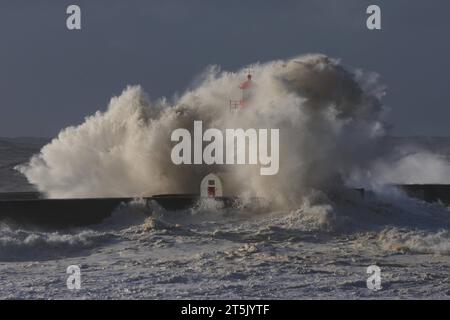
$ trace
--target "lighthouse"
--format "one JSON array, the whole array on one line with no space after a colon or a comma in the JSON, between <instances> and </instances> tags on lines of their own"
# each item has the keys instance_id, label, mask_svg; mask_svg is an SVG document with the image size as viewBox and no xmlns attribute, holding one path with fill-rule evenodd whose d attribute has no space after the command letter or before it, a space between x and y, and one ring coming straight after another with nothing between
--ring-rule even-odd
<instances>
[{"instance_id":1,"label":"lighthouse","mask_svg":"<svg viewBox=\"0 0 450 320\"><path fill-rule=\"evenodd\" d=\"M241 83L239 87L242 91L242 98L240 102L241 107L243 108L247 105L251 98L251 93L253 85L252 79L252 75L249 73L247 76L247 80Z\"/></svg>"},{"instance_id":2,"label":"lighthouse","mask_svg":"<svg viewBox=\"0 0 450 320\"><path fill-rule=\"evenodd\" d=\"M222 197L223 193L222 188L222 183L220 179L217 175L210 173L202 179L200 186L200 193L201 197L209 198Z\"/></svg>"},{"instance_id":3,"label":"lighthouse","mask_svg":"<svg viewBox=\"0 0 450 320\"><path fill-rule=\"evenodd\" d=\"M241 99L239 100L230 100L230 109L231 111L235 110L239 108L245 108L249 103L252 97L253 87L254 87L254 83L252 80L252 75L250 71L248 71L247 75L247 79L239 85L239 89L241 90Z\"/></svg>"}]
</instances>

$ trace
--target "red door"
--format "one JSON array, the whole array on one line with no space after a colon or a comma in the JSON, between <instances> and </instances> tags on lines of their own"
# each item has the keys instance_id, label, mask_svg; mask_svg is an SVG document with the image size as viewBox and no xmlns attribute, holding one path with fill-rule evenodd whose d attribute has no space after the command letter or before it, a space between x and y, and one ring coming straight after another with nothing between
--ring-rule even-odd
<instances>
[{"instance_id":1,"label":"red door","mask_svg":"<svg viewBox=\"0 0 450 320\"><path fill-rule=\"evenodd\" d=\"M208 197L215 197L215 187L208 187Z\"/></svg>"},{"instance_id":2,"label":"red door","mask_svg":"<svg viewBox=\"0 0 450 320\"><path fill-rule=\"evenodd\" d=\"M216 196L216 192L215 181L213 180L209 180L208 183L208 190L207 188L208 197L214 197Z\"/></svg>"}]
</instances>

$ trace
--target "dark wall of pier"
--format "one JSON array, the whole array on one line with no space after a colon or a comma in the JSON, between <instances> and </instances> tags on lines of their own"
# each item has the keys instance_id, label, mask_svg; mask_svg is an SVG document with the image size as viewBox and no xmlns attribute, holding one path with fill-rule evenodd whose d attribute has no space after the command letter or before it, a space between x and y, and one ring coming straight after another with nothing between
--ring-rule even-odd
<instances>
[{"instance_id":1,"label":"dark wall of pier","mask_svg":"<svg viewBox=\"0 0 450 320\"><path fill-rule=\"evenodd\" d=\"M411 197L417 198L429 202L435 202L440 201L446 205L450 205L450 185L434 184L411 184L409 185L396 185L401 189L408 195Z\"/></svg>"}]
</instances>

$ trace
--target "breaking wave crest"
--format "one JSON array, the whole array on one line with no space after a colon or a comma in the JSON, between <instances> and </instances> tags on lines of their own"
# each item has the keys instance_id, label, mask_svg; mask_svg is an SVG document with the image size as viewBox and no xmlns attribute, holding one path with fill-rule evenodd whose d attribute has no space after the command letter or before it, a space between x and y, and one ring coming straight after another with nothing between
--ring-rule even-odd
<instances>
[{"instance_id":1,"label":"breaking wave crest","mask_svg":"<svg viewBox=\"0 0 450 320\"><path fill-rule=\"evenodd\" d=\"M7 226L0 226L0 261L29 260L35 260L65 257L78 253L80 250L93 248L104 242L112 236L105 233L101 233L91 230L84 230L77 232L70 233L34 231L24 230L11 228Z\"/></svg>"},{"instance_id":2,"label":"breaking wave crest","mask_svg":"<svg viewBox=\"0 0 450 320\"><path fill-rule=\"evenodd\" d=\"M348 71L337 61L323 55L308 55L284 61L280 60L253 66L255 84L252 103L237 114L229 111L228 100L241 96L237 85L242 81L243 72L232 73L221 71L217 66L207 69L198 85L188 90L172 103L164 98L152 102L139 86L128 87L120 96L112 98L106 111L87 117L83 124L66 128L25 165L17 167L38 189L50 197L135 196L163 193L197 193L200 179L210 172L226 173L226 192L230 194L258 196L280 204L300 203L304 195L312 189L326 190L347 183L369 185L383 175L373 173L390 167L383 162L385 153L379 142L385 133L383 117L385 110L380 100L384 93L384 87L378 83L376 74ZM192 129L194 120L202 120L204 128L280 128L280 172L274 176L261 176L254 165L235 166L185 165L177 166L172 163L170 156L173 144L170 140L171 132L178 128ZM402 166L401 176L408 174L411 180L418 176L417 166Z\"/></svg>"},{"instance_id":3,"label":"breaking wave crest","mask_svg":"<svg viewBox=\"0 0 450 320\"><path fill-rule=\"evenodd\" d=\"M450 255L450 234L448 230L443 230L431 233L423 231L399 229L394 228L392 229L387 229L380 233L379 238L378 238L385 250L404 253L412 252L410 253L422 253L427 254L431 253L435 254Z\"/></svg>"},{"instance_id":4,"label":"breaking wave crest","mask_svg":"<svg viewBox=\"0 0 450 320\"><path fill-rule=\"evenodd\" d=\"M438 156L421 150L387 150L381 143L386 134L384 118L387 109L380 103L386 89L378 81L378 75L359 71L349 71L336 60L317 54L253 65L254 92L252 104L237 114L229 111L228 100L240 97L238 86L244 72L226 72L215 66L208 68L197 84L172 101L163 98L152 101L140 86L129 86L120 96L112 98L105 112L99 111L77 126L66 128L26 164L18 167L31 183L50 197L139 196L166 193L197 193L201 178L212 171L226 177L225 194L264 198L274 206L270 212L256 212L265 218L241 221L240 230L249 236L255 229L264 235L268 229L275 239L278 231L292 236L292 232L353 232L377 230L383 243L401 243L414 251L448 253L448 233L438 231L450 227L448 212L445 208L429 206L397 194L382 191L388 183L450 183L450 170L448 164ZM169 137L174 129L185 128L192 132L194 120L201 120L205 128L280 128L280 172L274 176L261 176L255 166L225 166L215 165L175 166L170 159L172 144ZM200 223L206 213L215 219L234 219L233 213L222 208L219 202L210 201L201 203L190 211L172 219L154 204L143 209L156 215L150 219L140 214L129 216L119 215L120 219L135 219L146 230L173 228L178 225ZM4 247L24 248L40 243L46 247L62 245L87 247L103 237L97 234L81 233L71 237L58 234L19 234L12 236L6 231L0 240ZM362 200L344 188L349 186L368 187L378 192L374 198ZM225 226L221 225L223 231L212 233L223 236ZM426 233L411 231L417 228ZM241 207L240 213L248 211ZM410 232L402 233L404 227Z\"/></svg>"}]
</instances>

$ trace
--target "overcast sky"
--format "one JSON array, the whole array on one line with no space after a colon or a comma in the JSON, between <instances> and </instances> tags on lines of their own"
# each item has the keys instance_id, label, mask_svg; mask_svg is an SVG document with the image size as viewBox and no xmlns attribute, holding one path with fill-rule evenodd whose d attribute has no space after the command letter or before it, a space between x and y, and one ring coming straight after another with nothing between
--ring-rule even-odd
<instances>
[{"instance_id":1,"label":"overcast sky","mask_svg":"<svg viewBox=\"0 0 450 320\"><path fill-rule=\"evenodd\" d=\"M394 127L392 133L398 135L419 135L450 136L450 0L397 0L381 1L349 0L197 1L191 0L169 1L98 0L44 1L1 0L0 5L0 136L54 136L65 126L81 123L85 117L99 110L104 110L111 96L119 94L127 84L141 84L152 99L181 92L208 64L217 64L228 70L235 70L250 63L290 57L305 53L323 53L340 59L345 66L379 72L382 81L388 88L384 103L392 109L388 119ZM366 27L366 9L369 4L379 4L382 10L382 31L369 31ZM78 4L82 11L82 31L69 31L66 27L66 9L69 4Z\"/></svg>"}]
</instances>

